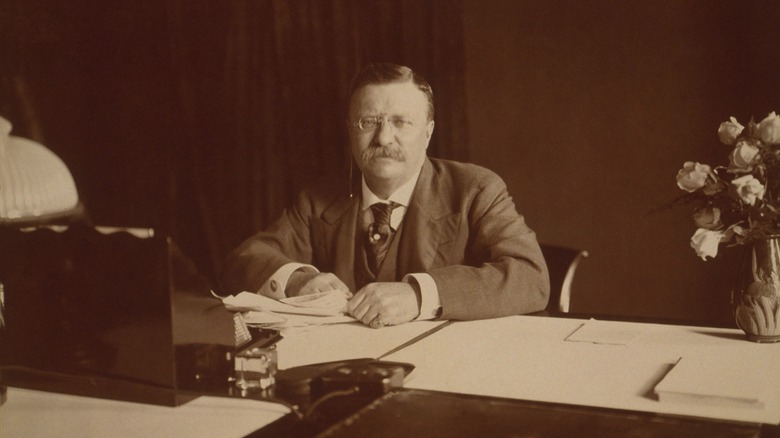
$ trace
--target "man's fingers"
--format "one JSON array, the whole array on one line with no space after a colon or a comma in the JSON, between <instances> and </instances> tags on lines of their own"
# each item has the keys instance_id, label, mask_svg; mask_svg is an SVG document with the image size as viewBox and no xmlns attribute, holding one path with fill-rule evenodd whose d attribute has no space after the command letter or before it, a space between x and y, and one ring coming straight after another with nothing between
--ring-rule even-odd
<instances>
[{"instance_id":1,"label":"man's fingers","mask_svg":"<svg viewBox=\"0 0 780 438\"><path fill-rule=\"evenodd\" d=\"M369 308L367 297L363 294L356 294L348 303L348 309L350 314L358 320L362 320L362 318L368 310Z\"/></svg>"},{"instance_id":2,"label":"man's fingers","mask_svg":"<svg viewBox=\"0 0 780 438\"><path fill-rule=\"evenodd\" d=\"M348 300L347 305L347 310L351 315L355 316L355 311L364 299L366 294L360 290L359 292L355 294Z\"/></svg>"},{"instance_id":3,"label":"man's fingers","mask_svg":"<svg viewBox=\"0 0 780 438\"><path fill-rule=\"evenodd\" d=\"M366 325L370 325L372 321L376 318L377 318L381 320L383 319L372 309L369 310L369 311L365 313L363 317L360 320Z\"/></svg>"},{"instance_id":4,"label":"man's fingers","mask_svg":"<svg viewBox=\"0 0 780 438\"><path fill-rule=\"evenodd\" d=\"M368 325L379 313L377 306L372 304L372 301L364 296L357 305L353 306L353 308L350 312L351 315L365 324Z\"/></svg>"},{"instance_id":5,"label":"man's fingers","mask_svg":"<svg viewBox=\"0 0 780 438\"><path fill-rule=\"evenodd\" d=\"M329 273L319 273L308 278L300 289L300 295L320 293L336 290L342 291L349 299L352 295L348 288L335 274Z\"/></svg>"},{"instance_id":6,"label":"man's fingers","mask_svg":"<svg viewBox=\"0 0 780 438\"><path fill-rule=\"evenodd\" d=\"M384 325L396 325L411 321L419 315L419 306L414 290L409 284L401 282L391 282L387 283L372 283L359 290L348 303L348 310L351 315L365 324L369 326L375 318Z\"/></svg>"},{"instance_id":7,"label":"man's fingers","mask_svg":"<svg viewBox=\"0 0 780 438\"><path fill-rule=\"evenodd\" d=\"M328 284L331 290L338 290L343 292L346 296L348 298L352 297L352 293L344 282L334 275L329 280Z\"/></svg>"},{"instance_id":8,"label":"man's fingers","mask_svg":"<svg viewBox=\"0 0 780 438\"><path fill-rule=\"evenodd\" d=\"M382 315L386 305L382 301L375 285L369 285L356 293L348 302L348 311L352 316L366 325L370 325L373 320L377 318L387 325L388 315Z\"/></svg>"}]
</instances>

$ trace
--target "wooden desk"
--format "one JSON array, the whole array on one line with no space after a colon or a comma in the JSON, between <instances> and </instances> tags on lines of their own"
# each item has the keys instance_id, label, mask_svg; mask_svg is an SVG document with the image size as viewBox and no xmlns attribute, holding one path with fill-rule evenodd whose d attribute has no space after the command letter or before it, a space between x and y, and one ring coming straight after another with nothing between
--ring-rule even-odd
<instances>
[{"instance_id":1,"label":"wooden desk","mask_svg":"<svg viewBox=\"0 0 780 438\"><path fill-rule=\"evenodd\" d=\"M290 412L288 408L280 404L249 399L214 397L202 397L178 407L170 407L76 396L15 388L8 388L8 400L0 409L0 437L50 437L54 436L103 437L111 436L134 437L242 437L271 423ZM359 323L311 327L286 331L278 349L281 369L313 363L368 357L376 358L444 324L440 322L423 321L376 331Z\"/></svg>"},{"instance_id":2,"label":"wooden desk","mask_svg":"<svg viewBox=\"0 0 780 438\"><path fill-rule=\"evenodd\" d=\"M12 387L8 389L8 400L0 409L0 435L4 438L97 437L185 437L189 438L242 437L284 416L290 410L280 405L261 401L212 397L201 397L177 407L172 407L43 392Z\"/></svg>"},{"instance_id":3,"label":"wooden desk","mask_svg":"<svg viewBox=\"0 0 780 438\"><path fill-rule=\"evenodd\" d=\"M413 340L433 332L446 323L442 321L418 321L397 326L389 326L380 330L372 329L360 323L350 323L289 329L282 332L284 339L277 345L279 370L309 364L361 358L378 358Z\"/></svg>"},{"instance_id":4,"label":"wooden desk","mask_svg":"<svg viewBox=\"0 0 780 438\"><path fill-rule=\"evenodd\" d=\"M587 321L574 319L527 316L519 316L484 321L457 322L441 327L431 322L374 330L357 325L324 326L286 334L279 346L282 368L320 361L361 357L373 357L414 364L416 368L406 381L406 388L424 392L414 398L420 400L430 396L429 390L446 394L462 394L468 406L484 406L477 417L489 422L492 415L499 415L506 424L546 417L552 412L600 423L626 423L626 419L644 418L671 427L680 416L700 420L712 430L714 420L723 421L724 436L738 435L757 430L759 424L774 425L780 424L780 408L775 397L764 409L734 409L660 403L651 390L678 357L693 354L737 355L748 360L752 357L774 364L768 380L776 396L780 395L780 344L756 344L746 341L739 330L618 322L608 322L610 330L635 332L636 336L626 345L604 345L564 340ZM218 436L243 436L254 430L271 430L270 425L289 411L277 404L249 400L203 397L176 408L86 398L10 388L8 401L0 410L0 436L50 436L57 430L61 436ZM437 328L426 337L397 351L391 350ZM403 396L391 399L402 409L407 406ZM438 397L432 406L449 406Z\"/></svg>"},{"instance_id":5,"label":"wooden desk","mask_svg":"<svg viewBox=\"0 0 780 438\"><path fill-rule=\"evenodd\" d=\"M739 330L675 325L530 316L517 316L498 319L467 322L453 322L419 341L381 358L390 361L413 363L416 367L401 390L390 393L345 419L320 428L301 428L293 421L280 420L252 434L253 438L271 437L302 431L337 437L390 436L581 436L586 437L623 436L736 437L779 436L780 345L750 343ZM658 401L652 389L680 358L698 356L743 358L746 363L761 363L773 396L763 408L727 408L696 404L672 404ZM628 339L624 345L565 340L584 324L593 330L587 339L612 342ZM390 333L379 330L372 337L382 339Z\"/></svg>"},{"instance_id":6,"label":"wooden desk","mask_svg":"<svg viewBox=\"0 0 780 438\"><path fill-rule=\"evenodd\" d=\"M526 316L516 316L500 319L453 323L437 333L383 359L412 363L417 366L404 387L486 396L717 419L772 424L780 424L780 344L758 344L746 341L741 331L728 329L604 321L598 321L598 325L615 332L627 332L636 334L627 345L611 345L566 341L567 337L588 321L573 319ZM744 408L728 408L696 404L659 402L653 392L654 387L681 356L691 356L744 358L745 372L756 372L748 364L761 364L772 394L764 409Z\"/></svg>"}]
</instances>

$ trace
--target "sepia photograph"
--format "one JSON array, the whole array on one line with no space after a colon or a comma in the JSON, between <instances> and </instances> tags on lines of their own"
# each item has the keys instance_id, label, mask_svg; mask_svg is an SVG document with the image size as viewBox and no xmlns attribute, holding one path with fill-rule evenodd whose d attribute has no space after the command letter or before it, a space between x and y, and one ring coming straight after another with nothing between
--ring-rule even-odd
<instances>
[{"instance_id":1,"label":"sepia photograph","mask_svg":"<svg viewBox=\"0 0 780 438\"><path fill-rule=\"evenodd\" d=\"M485 437L768 437L780 435L780 4L774 0L129 0L0 0L0 437L385 437L406 436Z\"/></svg>"}]
</instances>

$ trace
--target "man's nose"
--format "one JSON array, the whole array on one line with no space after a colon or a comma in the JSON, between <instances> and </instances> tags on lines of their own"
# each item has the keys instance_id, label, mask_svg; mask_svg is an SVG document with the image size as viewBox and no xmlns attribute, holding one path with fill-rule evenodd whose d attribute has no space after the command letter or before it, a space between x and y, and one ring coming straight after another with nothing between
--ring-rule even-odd
<instances>
[{"instance_id":1,"label":"man's nose","mask_svg":"<svg viewBox=\"0 0 780 438\"><path fill-rule=\"evenodd\" d=\"M376 128L374 139L377 144L382 145L386 145L392 143L394 139L394 132L392 124L389 123L387 119L384 119L380 125Z\"/></svg>"}]
</instances>

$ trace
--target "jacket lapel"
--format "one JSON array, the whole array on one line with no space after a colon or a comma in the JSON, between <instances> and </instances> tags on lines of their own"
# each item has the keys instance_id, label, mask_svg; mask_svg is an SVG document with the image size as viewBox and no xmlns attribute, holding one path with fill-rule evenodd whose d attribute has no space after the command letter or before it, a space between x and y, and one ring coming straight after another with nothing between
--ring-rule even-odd
<instances>
[{"instance_id":1,"label":"jacket lapel","mask_svg":"<svg viewBox=\"0 0 780 438\"><path fill-rule=\"evenodd\" d=\"M323 254L330 259L323 261L323 266L331 266L332 272L346 284L351 291L355 292L355 277L354 273L355 259L355 245L357 221L359 210L359 196L351 197L341 196L323 212L319 219L313 218L313 225L320 230L312 234L317 237L315 253Z\"/></svg>"},{"instance_id":2,"label":"jacket lapel","mask_svg":"<svg viewBox=\"0 0 780 438\"><path fill-rule=\"evenodd\" d=\"M446 196L433 167L430 160L426 158L404 219L404 229L400 236L398 267L398 273L405 273L424 272L435 267L436 260L442 244L449 242L457 232L461 216L445 203Z\"/></svg>"}]
</instances>

